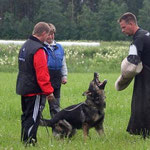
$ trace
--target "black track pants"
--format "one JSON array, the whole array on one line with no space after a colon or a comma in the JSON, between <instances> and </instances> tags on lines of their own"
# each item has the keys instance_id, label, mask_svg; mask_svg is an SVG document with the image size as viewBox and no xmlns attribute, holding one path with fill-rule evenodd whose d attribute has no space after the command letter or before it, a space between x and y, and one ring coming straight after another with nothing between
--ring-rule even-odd
<instances>
[{"instance_id":1,"label":"black track pants","mask_svg":"<svg viewBox=\"0 0 150 150\"><path fill-rule=\"evenodd\" d=\"M37 130L39 125L40 115L41 117L42 102L45 102L46 96L42 95L35 95L37 96L26 97L22 96L21 99L22 110L21 121L21 141L23 142L27 142L31 143L33 138L36 142L37 140L37 136L36 138L37 132Z\"/></svg>"}]
</instances>

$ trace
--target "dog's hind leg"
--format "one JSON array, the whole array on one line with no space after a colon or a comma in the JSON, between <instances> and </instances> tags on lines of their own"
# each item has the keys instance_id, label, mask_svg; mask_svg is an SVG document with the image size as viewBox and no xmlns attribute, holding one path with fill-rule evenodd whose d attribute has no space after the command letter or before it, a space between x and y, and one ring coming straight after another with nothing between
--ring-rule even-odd
<instances>
[{"instance_id":1,"label":"dog's hind leg","mask_svg":"<svg viewBox=\"0 0 150 150\"><path fill-rule=\"evenodd\" d=\"M83 129L84 140L85 142L89 134L89 125L86 123L84 123L82 127Z\"/></svg>"}]
</instances>

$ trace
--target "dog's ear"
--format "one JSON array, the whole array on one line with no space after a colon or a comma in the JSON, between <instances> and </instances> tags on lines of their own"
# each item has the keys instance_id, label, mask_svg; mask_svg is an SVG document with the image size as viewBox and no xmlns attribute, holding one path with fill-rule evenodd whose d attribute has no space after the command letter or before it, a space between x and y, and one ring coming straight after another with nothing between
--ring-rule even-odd
<instances>
[{"instance_id":1,"label":"dog's ear","mask_svg":"<svg viewBox=\"0 0 150 150\"><path fill-rule=\"evenodd\" d=\"M94 72L94 80L99 79L99 74L96 72Z\"/></svg>"},{"instance_id":2,"label":"dog's ear","mask_svg":"<svg viewBox=\"0 0 150 150\"><path fill-rule=\"evenodd\" d=\"M94 83L99 83L100 82L99 79L99 75L96 71L94 74L94 79L92 80L96 82Z\"/></svg>"},{"instance_id":3,"label":"dog's ear","mask_svg":"<svg viewBox=\"0 0 150 150\"><path fill-rule=\"evenodd\" d=\"M87 96L93 94L88 90L86 91L81 95L83 96Z\"/></svg>"}]
</instances>

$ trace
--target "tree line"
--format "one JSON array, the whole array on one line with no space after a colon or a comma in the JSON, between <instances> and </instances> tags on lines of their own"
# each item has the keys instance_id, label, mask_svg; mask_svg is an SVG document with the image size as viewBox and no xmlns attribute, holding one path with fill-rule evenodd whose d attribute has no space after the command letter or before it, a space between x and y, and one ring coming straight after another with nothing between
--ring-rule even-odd
<instances>
[{"instance_id":1,"label":"tree line","mask_svg":"<svg viewBox=\"0 0 150 150\"><path fill-rule=\"evenodd\" d=\"M150 8L150 1L148 0L87 0L0 0L0 39L26 39L32 33L33 27L37 22L42 21L53 23L56 27L57 32L56 33L56 39L59 40L102 40L106 41L123 40L129 39L121 33L119 25L117 21L122 14L128 11L134 13L137 17L139 26L145 29L150 31L150 14L149 16Z\"/></svg>"}]
</instances>

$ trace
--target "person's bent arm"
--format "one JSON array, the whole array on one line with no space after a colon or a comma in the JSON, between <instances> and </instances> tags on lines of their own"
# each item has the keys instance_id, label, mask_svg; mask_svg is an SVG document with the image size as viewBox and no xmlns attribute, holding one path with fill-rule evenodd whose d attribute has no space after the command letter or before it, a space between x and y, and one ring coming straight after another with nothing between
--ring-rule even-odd
<instances>
[{"instance_id":1,"label":"person's bent arm","mask_svg":"<svg viewBox=\"0 0 150 150\"><path fill-rule=\"evenodd\" d=\"M37 81L40 87L43 92L43 94L48 95L53 95L50 93L54 93L52 92L54 91L50 81L50 77L47 65L47 59L45 51L42 49L40 49L35 53L34 58L34 66L36 73Z\"/></svg>"}]
</instances>

